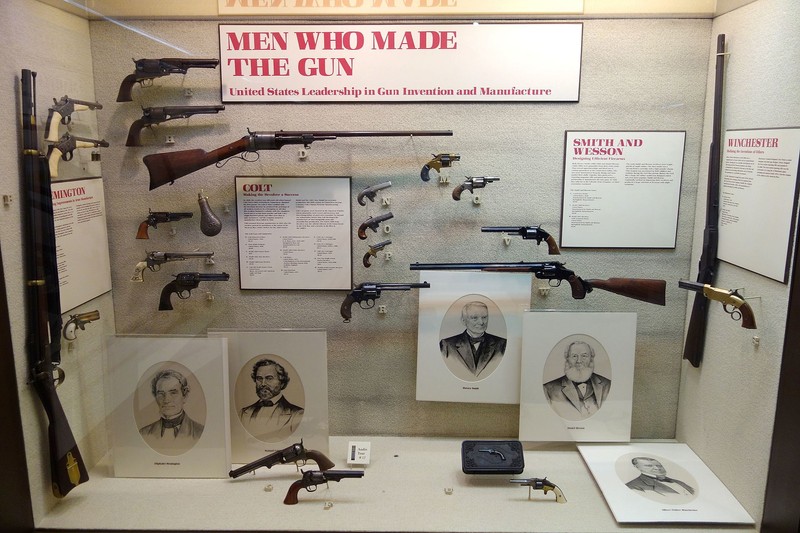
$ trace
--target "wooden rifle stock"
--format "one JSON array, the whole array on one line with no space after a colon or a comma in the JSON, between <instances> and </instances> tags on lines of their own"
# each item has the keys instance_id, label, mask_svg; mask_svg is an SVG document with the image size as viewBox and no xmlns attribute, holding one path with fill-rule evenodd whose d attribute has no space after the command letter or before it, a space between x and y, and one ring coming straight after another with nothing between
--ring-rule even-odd
<instances>
[{"instance_id":1,"label":"wooden rifle stock","mask_svg":"<svg viewBox=\"0 0 800 533\"><path fill-rule=\"evenodd\" d=\"M665 306L666 280L633 278L610 278L606 280L592 279L584 280L592 289L600 289L630 298L653 304Z\"/></svg>"},{"instance_id":2,"label":"wooden rifle stock","mask_svg":"<svg viewBox=\"0 0 800 533\"><path fill-rule=\"evenodd\" d=\"M195 149L146 155L143 160L150 173L150 190L175 181L177 179L246 151L250 145L250 136L248 135L234 142L209 152L201 149Z\"/></svg>"}]
</instances>

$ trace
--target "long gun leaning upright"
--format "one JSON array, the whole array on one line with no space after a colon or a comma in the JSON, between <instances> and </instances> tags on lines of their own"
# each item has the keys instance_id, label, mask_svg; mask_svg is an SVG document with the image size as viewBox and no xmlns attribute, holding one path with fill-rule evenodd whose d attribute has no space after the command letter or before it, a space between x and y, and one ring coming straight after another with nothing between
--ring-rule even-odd
<instances>
[{"instance_id":1,"label":"long gun leaning upright","mask_svg":"<svg viewBox=\"0 0 800 533\"><path fill-rule=\"evenodd\" d=\"M711 141L709 159L706 222L703 239L703 243L696 282L703 284L713 285L717 267L718 231L720 192L721 128L722 116L722 104L724 72L725 34L719 34L717 40L714 104ZM701 294L696 294L686 335L683 357L695 367L699 367L703 357L709 300Z\"/></svg>"},{"instance_id":2,"label":"long gun leaning upright","mask_svg":"<svg viewBox=\"0 0 800 533\"><path fill-rule=\"evenodd\" d=\"M150 190L175 181L179 178L243 153L255 153L261 150L278 150L287 145L302 145L308 148L314 141L331 140L341 137L394 137L417 136L452 136L453 132L449 130L395 131L294 131L252 132L248 130L248 134L237 141L208 152L198 149L152 154L142 158L150 173Z\"/></svg>"},{"instance_id":3,"label":"long gun leaning upright","mask_svg":"<svg viewBox=\"0 0 800 533\"><path fill-rule=\"evenodd\" d=\"M571 270L564 267L564 263L552 261L544 262L488 263L415 263L410 265L410 270L475 270L495 272L530 272L538 278L556 282L553 286L559 286L563 280L569 281L573 299L582 299L594 289L600 289L630 298L658 305L665 305L666 280L626 278L610 278L606 280L594 279L582 279Z\"/></svg>"},{"instance_id":4,"label":"long gun leaning upright","mask_svg":"<svg viewBox=\"0 0 800 533\"><path fill-rule=\"evenodd\" d=\"M38 395L49 420L48 430L52 491L59 499L79 484L88 480L88 474L65 414L56 392L56 386L64 381L64 371L59 367L60 357L61 316L52 199L47 159L39 152L35 105L35 73L25 68L21 76L23 148L22 160L27 218L27 292L28 336L27 341L31 381Z\"/></svg>"}]
</instances>

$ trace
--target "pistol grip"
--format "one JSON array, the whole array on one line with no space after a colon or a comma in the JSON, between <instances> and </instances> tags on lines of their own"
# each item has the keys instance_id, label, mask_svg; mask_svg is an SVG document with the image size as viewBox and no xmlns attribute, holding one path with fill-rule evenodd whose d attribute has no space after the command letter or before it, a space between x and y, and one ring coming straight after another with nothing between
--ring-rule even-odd
<instances>
[{"instance_id":1,"label":"pistol grip","mask_svg":"<svg viewBox=\"0 0 800 533\"><path fill-rule=\"evenodd\" d=\"M460 201L461 195L462 193L465 189L464 185L458 185L452 192L452 198L457 201Z\"/></svg>"},{"instance_id":2,"label":"pistol grip","mask_svg":"<svg viewBox=\"0 0 800 533\"><path fill-rule=\"evenodd\" d=\"M145 221L141 222L138 228L137 234L136 235L136 239L149 239L148 228L148 223L145 219Z\"/></svg>"},{"instance_id":3,"label":"pistol grip","mask_svg":"<svg viewBox=\"0 0 800 533\"><path fill-rule=\"evenodd\" d=\"M132 88L134 84L137 80L135 74L130 74L125 77L121 83L117 98L116 99L117 102L125 102L132 101Z\"/></svg>"},{"instance_id":4,"label":"pistol grip","mask_svg":"<svg viewBox=\"0 0 800 533\"><path fill-rule=\"evenodd\" d=\"M173 280L163 287L161 292L159 306L158 310L173 310L170 297L173 292L178 292L177 285L175 281Z\"/></svg>"},{"instance_id":5,"label":"pistol grip","mask_svg":"<svg viewBox=\"0 0 800 533\"><path fill-rule=\"evenodd\" d=\"M352 314L352 304L355 303L355 299L352 293L349 293L343 302L340 309L340 313L343 318L345 323L349 322L351 318Z\"/></svg>"},{"instance_id":6,"label":"pistol grip","mask_svg":"<svg viewBox=\"0 0 800 533\"><path fill-rule=\"evenodd\" d=\"M548 246L548 253L551 255L560 255L560 250L554 238L550 235L545 240Z\"/></svg>"}]
</instances>

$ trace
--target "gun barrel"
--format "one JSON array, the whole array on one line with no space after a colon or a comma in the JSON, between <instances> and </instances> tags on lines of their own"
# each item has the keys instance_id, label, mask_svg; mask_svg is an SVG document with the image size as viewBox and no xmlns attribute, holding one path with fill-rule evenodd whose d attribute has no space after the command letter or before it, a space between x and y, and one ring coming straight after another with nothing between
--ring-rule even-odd
<instances>
[{"instance_id":1,"label":"gun barrel","mask_svg":"<svg viewBox=\"0 0 800 533\"><path fill-rule=\"evenodd\" d=\"M350 470L328 470L323 472L324 479L327 481L338 481L339 479L350 478L361 478L365 475L363 470L358 471Z\"/></svg>"},{"instance_id":2,"label":"gun barrel","mask_svg":"<svg viewBox=\"0 0 800 533\"><path fill-rule=\"evenodd\" d=\"M485 226L480 228L482 232L498 232L515 233L519 233L526 228L523 226Z\"/></svg>"},{"instance_id":3,"label":"gun barrel","mask_svg":"<svg viewBox=\"0 0 800 533\"><path fill-rule=\"evenodd\" d=\"M678 283L679 287L684 289L691 290L697 292L703 292L706 285L702 283L685 280L679 280Z\"/></svg>"},{"instance_id":4,"label":"gun barrel","mask_svg":"<svg viewBox=\"0 0 800 533\"><path fill-rule=\"evenodd\" d=\"M533 272L539 269L545 268L549 266L562 266L562 263L554 262L540 262L529 263L523 262L515 263L417 263L410 264L410 270L467 270L500 271Z\"/></svg>"},{"instance_id":5,"label":"gun barrel","mask_svg":"<svg viewBox=\"0 0 800 533\"><path fill-rule=\"evenodd\" d=\"M276 463L280 462L280 458L283 451L281 450L251 462L236 469L231 470L228 476L235 479L258 468L265 466L269 468Z\"/></svg>"},{"instance_id":6,"label":"gun barrel","mask_svg":"<svg viewBox=\"0 0 800 533\"><path fill-rule=\"evenodd\" d=\"M422 136L453 136L453 130L404 130L374 131L366 130L364 131L313 131L309 132L297 131L283 131L277 132L285 135L304 134L309 134L313 136L330 137L389 137Z\"/></svg>"},{"instance_id":7,"label":"gun barrel","mask_svg":"<svg viewBox=\"0 0 800 533\"><path fill-rule=\"evenodd\" d=\"M427 282L422 282L420 283L375 283L377 289L382 290L409 290L415 288L429 288L430 284Z\"/></svg>"}]
</instances>

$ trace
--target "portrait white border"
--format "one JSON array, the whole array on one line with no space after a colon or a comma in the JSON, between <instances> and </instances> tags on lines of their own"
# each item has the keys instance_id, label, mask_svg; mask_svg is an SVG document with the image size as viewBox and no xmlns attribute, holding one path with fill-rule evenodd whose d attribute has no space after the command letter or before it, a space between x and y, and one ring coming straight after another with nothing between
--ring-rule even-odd
<instances>
[{"instance_id":1,"label":"portrait white border","mask_svg":"<svg viewBox=\"0 0 800 533\"><path fill-rule=\"evenodd\" d=\"M431 287L420 291L418 327L417 372L416 400L421 401L436 401L515 404L519 402L519 376L522 329L521 316L530 305L532 278L531 274L480 272L420 271L420 280L429 282ZM469 294L478 294L494 303L502 314L506 328L506 348L500 364L487 376L476 381L467 381L459 378L447 367L439 349L440 329L452 304ZM486 333L493 333L492 315Z\"/></svg>"},{"instance_id":2,"label":"portrait white border","mask_svg":"<svg viewBox=\"0 0 800 533\"><path fill-rule=\"evenodd\" d=\"M624 523L665 522L754 524L752 518L724 485L693 451L684 443L632 443L624 445L578 444L578 449L602 492L617 522ZM626 486L627 479L622 479L616 467L619 458L632 455L651 456L659 460L665 459L691 474L697 484L694 497L691 501L673 505L648 498ZM631 480L640 473L631 465ZM667 468L667 476L672 473Z\"/></svg>"},{"instance_id":3,"label":"portrait white border","mask_svg":"<svg viewBox=\"0 0 800 533\"><path fill-rule=\"evenodd\" d=\"M110 421L113 468L115 477L190 478L226 478L230 463L230 445L228 429L227 345L225 340L191 336L113 335L106 338L107 369L107 404ZM151 448L140 435L134 416L136 390L145 372L157 364L171 361L188 369L200 385L201 391L190 391L189 395L201 392L205 396L206 414L202 435L193 447L181 455L164 455Z\"/></svg>"},{"instance_id":4,"label":"portrait white border","mask_svg":"<svg viewBox=\"0 0 800 533\"><path fill-rule=\"evenodd\" d=\"M234 464L245 464L261 458L277 450L285 448L302 440L305 447L327 454L329 433L328 416L327 347L327 331L314 329L302 330L260 330L208 329L208 337L223 337L227 339L229 367L231 458ZM289 436L283 439L269 442L260 440L249 433L240 421L235 400L237 378L244 367L255 357L262 354L273 354L283 359L291 365L302 383L304 394L303 416L297 429ZM253 400L257 399L253 387Z\"/></svg>"},{"instance_id":5,"label":"portrait white border","mask_svg":"<svg viewBox=\"0 0 800 533\"><path fill-rule=\"evenodd\" d=\"M630 440L634 367L635 361L636 313L560 311L529 311L522 316L523 332L522 346L519 439L525 441L626 442ZM611 376L606 375L612 382L607 398L596 413L582 420L567 420L554 411L544 393L543 384L558 376L545 375L545 365L554 348L565 338L577 335L591 337L603 347L609 358L611 366Z\"/></svg>"}]
</instances>

